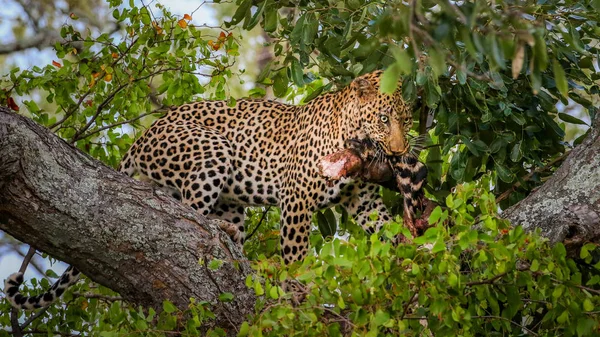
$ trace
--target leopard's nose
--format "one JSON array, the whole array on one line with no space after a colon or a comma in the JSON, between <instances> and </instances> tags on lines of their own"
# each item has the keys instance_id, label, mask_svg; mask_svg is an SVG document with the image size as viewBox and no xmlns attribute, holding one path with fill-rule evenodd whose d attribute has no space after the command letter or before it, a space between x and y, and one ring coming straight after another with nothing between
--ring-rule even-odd
<instances>
[{"instance_id":1,"label":"leopard's nose","mask_svg":"<svg viewBox=\"0 0 600 337\"><path fill-rule=\"evenodd\" d=\"M392 139L389 144L389 148L391 152L395 155L402 154L406 152L407 151L407 147L403 139L399 138L401 139Z\"/></svg>"}]
</instances>

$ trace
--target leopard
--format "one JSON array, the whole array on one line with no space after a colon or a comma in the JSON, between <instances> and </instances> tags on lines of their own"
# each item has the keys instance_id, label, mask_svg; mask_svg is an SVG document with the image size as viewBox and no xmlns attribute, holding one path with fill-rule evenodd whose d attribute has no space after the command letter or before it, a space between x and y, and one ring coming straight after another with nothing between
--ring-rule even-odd
<instances>
[{"instance_id":1,"label":"leopard","mask_svg":"<svg viewBox=\"0 0 600 337\"><path fill-rule=\"evenodd\" d=\"M283 263L288 264L302 260L310 253L309 242L312 215L316 211L340 204L366 232L375 233L387 222L391 220L391 215L381 198L379 184L363 179L344 178L332 183L319 174L317 167L319 159L344 147L349 140L368 141L367 148L373 151L371 160L380 161L401 157L400 177L406 186L401 188L404 195L412 201L420 193L423 180L423 169L412 151L409 133L413 125L412 106L402 98L401 82L392 94L380 91L383 70L377 70L357 77L340 90L322 94L302 105L292 105L264 99L238 99L233 106L226 101L205 100L172 107L152 124L133 144L123 157L118 170L130 176L148 181L208 218L228 234L237 243L243 243L245 236L244 220L246 207L275 206L280 208L280 247ZM13 307L29 309L47 306L80 277L77 269L70 267L46 294L28 297L19 294L18 287L24 281L21 273L15 273L5 282L5 292ZM374 220L371 212L376 212L378 216Z\"/></svg>"}]
</instances>

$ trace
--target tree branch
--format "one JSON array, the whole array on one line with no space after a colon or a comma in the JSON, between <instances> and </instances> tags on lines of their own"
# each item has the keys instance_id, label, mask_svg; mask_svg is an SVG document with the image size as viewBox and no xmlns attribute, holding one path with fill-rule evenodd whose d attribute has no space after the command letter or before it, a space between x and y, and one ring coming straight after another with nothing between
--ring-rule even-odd
<instances>
[{"instance_id":1,"label":"tree branch","mask_svg":"<svg viewBox=\"0 0 600 337\"><path fill-rule=\"evenodd\" d=\"M56 42L60 41L60 37L55 32L48 30L43 30L38 33L30 37L21 39L12 43L4 44L0 44L0 55L11 54L11 53L21 51L32 48L36 48L41 49L53 46Z\"/></svg>"},{"instance_id":2,"label":"tree branch","mask_svg":"<svg viewBox=\"0 0 600 337\"><path fill-rule=\"evenodd\" d=\"M254 311L254 292L246 288L243 280L252 271L239 249L227 236L194 210L159 192L155 194L152 187L116 172L79 151L32 121L0 107L0 228L12 236L76 267L93 280L118 292L125 300L160 310L163 301L168 299L180 308L187 308L190 297L216 304L211 308L217 318L205 328L219 326L233 335L246 316ZM224 260L220 269L208 273L197 261ZM224 303L217 301L221 292L229 292L235 296L232 302ZM237 312L232 317L228 311Z\"/></svg>"},{"instance_id":3,"label":"tree branch","mask_svg":"<svg viewBox=\"0 0 600 337\"><path fill-rule=\"evenodd\" d=\"M541 229L541 234L549 239L552 243L563 242L570 254L577 254L581 246L587 242L600 242L600 114L596 115L595 124L590 133L582 143L572 150L559 168L542 186L520 202L504 211L502 216L510 220L514 225L521 224L527 230Z\"/></svg>"}]
</instances>

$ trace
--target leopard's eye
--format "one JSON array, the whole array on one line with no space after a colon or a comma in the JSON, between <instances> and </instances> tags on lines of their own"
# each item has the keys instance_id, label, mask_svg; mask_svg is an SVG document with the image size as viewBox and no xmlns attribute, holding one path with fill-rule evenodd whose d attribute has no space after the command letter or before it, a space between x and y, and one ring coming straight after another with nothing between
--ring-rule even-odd
<instances>
[{"instance_id":1,"label":"leopard's eye","mask_svg":"<svg viewBox=\"0 0 600 337\"><path fill-rule=\"evenodd\" d=\"M406 117L404 122L406 123L404 124L409 124L411 122L411 118L410 117Z\"/></svg>"},{"instance_id":2,"label":"leopard's eye","mask_svg":"<svg viewBox=\"0 0 600 337\"><path fill-rule=\"evenodd\" d=\"M380 114L380 119L383 123L387 123L389 120L388 116L383 114L381 116Z\"/></svg>"}]
</instances>

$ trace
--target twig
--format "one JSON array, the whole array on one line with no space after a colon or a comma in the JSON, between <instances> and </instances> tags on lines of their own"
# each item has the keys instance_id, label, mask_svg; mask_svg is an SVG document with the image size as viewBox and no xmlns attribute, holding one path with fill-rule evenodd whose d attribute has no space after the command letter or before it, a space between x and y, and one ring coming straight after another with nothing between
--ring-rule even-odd
<instances>
[{"instance_id":1,"label":"twig","mask_svg":"<svg viewBox=\"0 0 600 337\"><path fill-rule=\"evenodd\" d=\"M87 293L83 293L75 292L74 291L73 296L78 297L83 297L89 299L99 299L104 300L110 302L121 301L125 300L122 297L118 296L111 296L99 294Z\"/></svg>"},{"instance_id":2,"label":"twig","mask_svg":"<svg viewBox=\"0 0 600 337\"><path fill-rule=\"evenodd\" d=\"M18 248L22 245L18 243L11 243L13 242L7 244L11 246L11 249L23 258L25 258L27 254L28 253L24 253ZM35 259L32 258L29 263L29 266L32 266L40 275L44 275L45 273L42 267L37 263Z\"/></svg>"},{"instance_id":3,"label":"twig","mask_svg":"<svg viewBox=\"0 0 600 337\"><path fill-rule=\"evenodd\" d=\"M26 328L28 325L41 316L51 307L48 306L43 308L38 311L33 315L28 318L20 327L21 330Z\"/></svg>"},{"instance_id":4,"label":"twig","mask_svg":"<svg viewBox=\"0 0 600 337\"><path fill-rule=\"evenodd\" d=\"M416 27L413 23L413 19L415 14L415 10L416 0L411 0L410 3L410 12L408 29L408 33L410 41L412 45L416 61L417 60L419 60L420 56L420 51L415 39L414 36L413 32ZM419 61L418 64L419 64L419 68L422 69L423 67L423 63Z\"/></svg>"},{"instance_id":5,"label":"twig","mask_svg":"<svg viewBox=\"0 0 600 337\"><path fill-rule=\"evenodd\" d=\"M491 284L497 280L497 279L501 278L509 273L511 271L507 271L499 274L490 278L478 281L467 282L465 285L468 286L472 286L486 284ZM525 265L527 266L522 266L517 268L516 271L525 271L530 269L529 265Z\"/></svg>"},{"instance_id":6,"label":"twig","mask_svg":"<svg viewBox=\"0 0 600 337\"><path fill-rule=\"evenodd\" d=\"M52 331L51 334L54 335L58 335L68 337L78 337L82 335L78 334L73 334L64 332L56 331ZM50 333L46 330L33 329L31 330L23 331L24 333L29 334L48 334Z\"/></svg>"},{"instance_id":7,"label":"twig","mask_svg":"<svg viewBox=\"0 0 600 337\"><path fill-rule=\"evenodd\" d=\"M130 83L121 85L102 102L98 107L94 115L82 129L78 130L72 139L71 143L73 143L79 139L78 137L82 134L89 129L89 128L95 121L101 112L104 107L109 104L117 93L130 84ZM116 65L119 61L123 59L131 49L137 42L140 38L135 38L137 39L133 40L126 50L115 60L112 62L111 66Z\"/></svg>"},{"instance_id":8,"label":"twig","mask_svg":"<svg viewBox=\"0 0 600 337\"><path fill-rule=\"evenodd\" d=\"M91 131L83 135L79 136L77 140L84 139L89 137L104 130L116 127L124 124L128 124L147 116L150 115L158 113L164 112L166 108L162 107L160 108L150 112L141 114L138 116L128 120L119 122L114 124L102 127L93 131Z\"/></svg>"},{"instance_id":9,"label":"twig","mask_svg":"<svg viewBox=\"0 0 600 337\"><path fill-rule=\"evenodd\" d=\"M411 304L417 299L419 292L417 292L419 291L415 292L409 301L404 305L403 312L400 318L401 321L406 315Z\"/></svg>"},{"instance_id":10,"label":"twig","mask_svg":"<svg viewBox=\"0 0 600 337\"><path fill-rule=\"evenodd\" d=\"M499 316L473 316L470 318L475 319L486 319L484 318L498 319L506 321L524 330L528 333L534 336L538 336L538 334L529 329L523 325L520 324L509 319Z\"/></svg>"},{"instance_id":11,"label":"twig","mask_svg":"<svg viewBox=\"0 0 600 337\"><path fill-rule=\"evenodd\" d=\"M261 218L259 222L252 232L249 236L245 238L246 241L250 239L256 232L261 225L266 216L266 215L270 210L272 206L268 206L266 210L263 213Z\"/></svg>"},{"instance_id":12,"label":"twig","mask_svg":"<svg viewBox=\"0 0 600 337\"><path fill-rule=\"evenodd\" d=\"M12 331L13 336L18 337L22 337L23 335L22 327L19 326L18 317L18 310L13 307L11 313L10 319ZM21 266L19 270L20 273L24 274L26 270L28 265L36 252L35 248L30 247L28 252L24 258Z\"/></svg>"},{"instance_id":13,"label":"twig","mask_svg":"<svg viewBox=\"0 0 600 337\"><path fill-rule=\"evenodd\" d=\"M422 135L427 133L427 128L428 112L426 112L427 106L426 104L422 104L421 108L419 112L419 135Z\"/></svg>"},{"instance_id":14,"label":"twig","mask_svg":"<svg viewBox=\"0 0 600 337\"><path fill-rule=\"evenodd\" d=\"M569 283L553 278L551 280L554 282L558 283L571 287L579 288L579 289L588 291L597 295L600 295L600 290L598 290L587 287L580 285Z\"/></svg>"}]
</instances>

